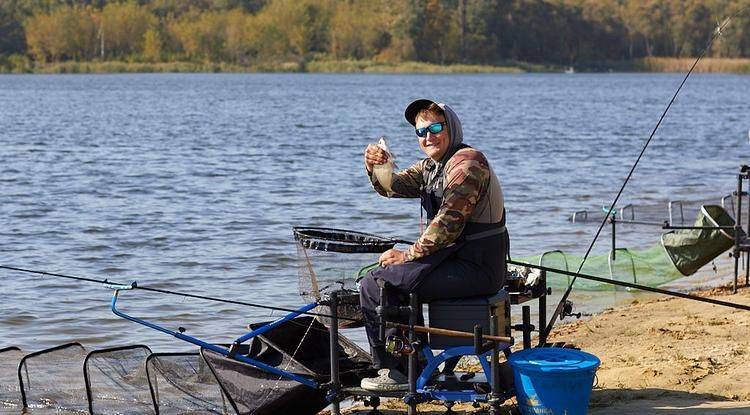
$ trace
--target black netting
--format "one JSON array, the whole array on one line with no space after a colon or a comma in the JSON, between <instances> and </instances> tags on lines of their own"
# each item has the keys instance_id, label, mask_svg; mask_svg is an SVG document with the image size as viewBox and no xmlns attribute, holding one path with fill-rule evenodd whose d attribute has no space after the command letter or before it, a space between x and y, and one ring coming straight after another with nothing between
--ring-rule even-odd
<instances>
[{"instance_id":1,"label":"black netting","mask_svg":"<svg viewBox=\"0 0 750 415\"><path fill-rule=\"evenodd\" d=\"M329 331L323 324L309 316L305 316L290 320L259 336L261 341L254 343L282 353L286 359L294 356L294 361L308 372L318 376L326 377L330 376L330 369L329 348L330 342ZM354 371L369 365L371 361L369 355L355 344L343 336L339 336L340 352L341 360L339 364L340 371L344 373ZM256 323L251 325L251 329L256 329L268 323Z\"/></svg>"},{"instance_id":2,"label":"black netting","mask_svg":"<svg viewBox=\"0 0 750 415\"><path fill-rule=\"evenodd\" d=\"M93 414L144 414L153 412L153 406L145 368L146 359L151 354L151 350L145 346L128 346L124 347L97 350L89 353L84 366L88 386L89 404Z\"/></svg>"},{"instance_id":3,"label":"black netting","mask_svg":"<svg viewBox=\"0 0 750 415\"><path fill-rule=\"evenodd\" d=\"M359 232L331 228L309 227L293 227L294 239L305 248L323 251L328 251L344 253L382 253L392 248L397 243L394 240L375 235Z\"/></svg>"},{"instance_id":4,"label":"black netting","mask_svg":"<svg viewBox=\"0 0 750 415\"><path fill-rule=\"evenodd\" d=\"M343 318L339 320L339 325L342 329L362 326L362 315L359 299L357 281L377 260L380 253L393 247L397 241L365 233L326 228L294 227L294 235L297 242L299 294L308 301L315 301L323 303L315 312L326 315L331 314L331 310L325 303L331 293L336 292L339 297L338 315ZM322 317L323 324L330 325L330 320Z\"/></svg>"},{"instance_id":5,"label":"black netting","mask_svg":"<svg viewBox=\"0 0 750 415\"><path fill-rule=\"evenodd\" d=\"M24 354L19 348L15 347L0 348L0 412L16 413L20 413L22 408L20 387L18 382L17 371L18 366Z\"/></svg>"},{"instance_id":6,"label":"black netting","mask_svg":"<svg viewBox=\"0 0 750 415\"><path fill-rule=\"evenodd\" d=\"M223 389L230 398L232 405L238 414L272 415L281 414L315 414L326 406L325 391L309 387L292 380L275 375L226 357L210 350L202 349L202 355L220 381ZM278 366L294 372L303 370L299 365L293 363Z\"/></svg>"},{"instance_id":7,"label":"black netting","mask_svg":"<svg viewBox=\"0 0 750 415\"><path fill-rule=\"evenodd\" d=\"M48 409L58 412L86 412L88 408L82 369L87 352L84 347L77 343L70 343L64 345L29 354L24 357L20 365L22 383L22 390L25 394L28 407L32 409Z\"/></svg>"},{"instance_id":8,"label":"black netting","mask_svg":"<svg viewBox=\"0 0 750 415\"><path fill-rule=\"evenodd\" d=\"M77 343L71 343L25 355L19 348L0 348L0 413L67 414L154 414L230 414L235 412L225 398L213 374L198 353L152 353L147 346L128 346L97 350L87 353L85 348ZM22 395L25 394L27 408L25 413ZM20 366L21 382L17 376Z\"/></svg>"},{"instance_id":9,"label":"black netting","mask_svg":"<svg viewBox=\"0 0 750 415\"><path fill-rule=\"evenodd\" d=\"M338 326L342 328L353 328L363 326L364 317L361 309L359 293L356 289L347 288L343 288L336 291L338 296L337 314L339 318ZM331 318L322 316L331 315L332 311L330 306L326 305L320 305L315 312L322 314L319 319L323 324L330 327Z\"/></svg>"},{"instance_id":10,"label":"black netting","mask_svg":"<svg viewBox=\"0 0 750 415\"><path fill-rule=\"evenodd\" d=\"M233 412L229 404L226 400L215 378L198 353L153 353L147 360L146 367L155 402L160 414L180 414L191 413L214 414L229 414Z\"/></svg>"},{"instance_id":11,"label":"black netting","mask_svg":"<svg viewBox=\"0 0 750 415\"><path fill-rule=\"evenodd\" d=\"M201 352L239 414L315 414L327 405L324 390L309 387L283 377L266 372L205 349ZM329 333L325 326L316 319L307 316L294 319L250 340L249 348L244 353L249 357L277 368L323 382L328 381L330 376ZM339 362L342 386L357 386L361 378L360 374L371 364L370 356L353 343L340 335ZM252 324L251 329L256 329L268 323Z\"/></svg>"}]
</instances>

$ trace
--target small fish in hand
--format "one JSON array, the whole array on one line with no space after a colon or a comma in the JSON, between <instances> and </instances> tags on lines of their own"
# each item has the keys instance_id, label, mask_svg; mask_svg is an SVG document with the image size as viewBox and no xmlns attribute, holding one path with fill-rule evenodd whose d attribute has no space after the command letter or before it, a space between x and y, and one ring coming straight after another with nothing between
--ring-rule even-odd
<instances>
[{"instance_id":1,"label":"small fish in hand","mask_svg":"<svg viewBox=\"0 0 750 415\"><path fill-rule=\"evenodd\" d=\"M384 164L374 165L373 168L373 174L382 187L385 189L390 197L393 193L392 189L393 173L397 166L394 161L395 159L388 146L385 137L381 137L377 144L387 155L387 160Z\"/></svg>"}]
</instances>

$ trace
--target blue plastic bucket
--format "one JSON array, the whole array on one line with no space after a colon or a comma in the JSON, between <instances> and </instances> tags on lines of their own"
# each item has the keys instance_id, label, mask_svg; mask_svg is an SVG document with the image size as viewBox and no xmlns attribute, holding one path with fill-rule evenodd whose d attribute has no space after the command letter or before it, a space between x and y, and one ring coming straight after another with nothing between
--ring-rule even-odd
<instances>
[{"instance_id":1,"label":"blue plastic bucket","mask_svg":"<svg viewBox=\"0 0 750 415\"><path fill-rule=\"evenodd\" d=\"M532 348L512 353L508 359L513 369L517 401L523 415L586 415L594 380L595 373L601 361L595 356L578 350L559 348Z\"/></svg>"}]
</instances>

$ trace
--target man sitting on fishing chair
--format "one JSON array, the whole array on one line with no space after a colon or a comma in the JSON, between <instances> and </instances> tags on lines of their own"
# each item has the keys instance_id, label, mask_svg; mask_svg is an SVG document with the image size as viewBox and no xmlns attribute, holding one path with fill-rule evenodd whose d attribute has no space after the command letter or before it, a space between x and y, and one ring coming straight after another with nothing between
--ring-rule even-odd
<instances>
[{"instance_id":1,"label":"man sitting on fishing chair","mask_svg":"<svg viewBox=\"0 0 750 415\"><path fill-rule=\"evenodd\" d=\"M462 143L463 139L461 124L455 112L447 105L420 98L412 103L405 110L406 120L415 127L419 146L427 157L403 171L393 173L389 190L373 173L373 166L388 163L388 153L376 145L368 145L364 154L364 162L373 187L379 194L387 197L420 198L429 223L416 242L404 251L393 248L382 254L379 259L380 266L370 271L360 283L360 299L365 318L366 331L379 377L363 379L361 387L368 390L379 391L404 390L408 388L401 360L387 353L383 341L379 340L376 309L380 301L380 285L388 285L388 302L390 306L408 304L408 293L416 293L420 302L425 303L438 299L459 298L494 294L502 288L505 279L508 236L505 227L504 202L501 186L486 158L481 152ZM385 335L398 335L398 329L387 329Z\"/></svg>"}]
</instances>

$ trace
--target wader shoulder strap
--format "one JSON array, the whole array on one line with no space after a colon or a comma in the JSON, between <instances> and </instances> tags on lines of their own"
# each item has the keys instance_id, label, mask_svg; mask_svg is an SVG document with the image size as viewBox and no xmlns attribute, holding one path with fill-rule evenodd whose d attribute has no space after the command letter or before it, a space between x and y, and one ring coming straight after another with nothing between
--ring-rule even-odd
<instances>
[{"instance_id":1,"label":"wader shoulder strap","mask_svg":"<svg viewBox=\"0 0 750 415\"><path fill-rule=\"evenodd\" d=\"M499 227L480 232L464 236L466 241L471 241L480 239L488 237L502 234L506 232L506 226L501 226Z\"/></svg>"}]
</instances>

